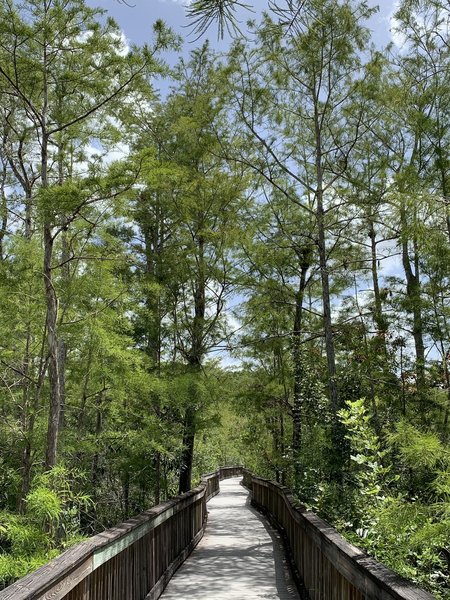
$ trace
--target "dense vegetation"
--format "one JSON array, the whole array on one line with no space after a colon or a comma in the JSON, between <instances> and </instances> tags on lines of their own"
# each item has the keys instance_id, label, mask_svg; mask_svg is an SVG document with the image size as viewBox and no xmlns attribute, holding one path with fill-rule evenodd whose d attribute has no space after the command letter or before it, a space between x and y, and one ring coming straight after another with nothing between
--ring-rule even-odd
<instances>
[{"instance_id":1,"label":"dense vegetation","mask_svg":"<svg viewBox=\"0 0 450 600\"><path fill-rule=\"evenodd\" d=\"M301 500L389 566L434 592L436 598L450 598L450 191L450 8L445 0L402 0L394 20L396 44L382 50L372 47L366 21L375 10L356 0L274 0L260 22L249 23L248 40L237 31L229 54L218 57L204 44L172 70L164 62L165 50L180 50L180 40L160 21L154 25L154 40L146 47L128 47L116 23L81 0L0 0L0 583L6 585L85 536L120 521L177 492L187 490L201 473L227 463L239 463L290 486ZM198 34L211 20L200 1L192 7ZM159 77L171 78L171 92L161 99L157 92ZM232 356L234 369L224 367Z\"/></svg>"}]
</instances>

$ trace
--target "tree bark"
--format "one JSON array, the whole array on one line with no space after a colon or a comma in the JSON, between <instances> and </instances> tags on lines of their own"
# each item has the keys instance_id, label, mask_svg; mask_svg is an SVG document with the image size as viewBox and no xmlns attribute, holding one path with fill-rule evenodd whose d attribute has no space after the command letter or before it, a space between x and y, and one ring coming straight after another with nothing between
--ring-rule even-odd
<instances>
[{"instance_id":1,"label":"tree bark","mask_svg":"<svg viewBox=\"0 0 450 600\"><path fill-rule=\"evenodd\" d=\"M337 481L341 479L344 460L345 436L345 431L339 419L338 412L341 407L338 393L335 349L331 314L330 283L326 242L326 231L324 201L324 176L322 132L322 121L320 113L319 91L314 98L315 155L315 166L316 186L315 195L316 207L317 241L322 292L323 320L328 381L328 393L330 402L332 423L331 434L332 451L329 464L330 476Z\"/></svg>"},{"instance_id":2,"label":"tree bark","mask_svg":"<svg viewBox=\"0 0 450 600\"><path fill-rule=\"evenodd\" d=\"M372 282L374 294L374 311L373 315L380 341L380 347L381 345L385 354L386 352L386 339L387 325L386 320L383 314L383 310L382 301L379 284L378 267L378 259L376 234L373 221L369 217L369 235L371 242L371 266Z\"/></svg>"},{"instance_id":3,"label":"tree bark","mask_svg":"<svg viewBox=\"0 0 450 600\"><path fill-rule=\"evenodd\" d=\"M61 391L60 354L60 343L58 337L58 299L53 285L52 276L52 272L53 238L50 226L47 223L44 227L44 273L45 293L47 312L48 347L49 357L48 373L50 388L50 404L47 434L47 443L45 463L45 468L50 469L56 465L57 459L57 452L60 422L61 404Z\"/></svg>"},{"instance_id":4,"label":"tree bark","mask_svg":"<svg viewBox=\"0 0 450 600\"><path fill-rule=\"evenodd\" d=\"M160 193L156 193L149 196L143 193L141 197L144 209L141 215L142 222L141 227L144 236L145 268L145 273L149 283L154 282L161 286L163 282L163 272L162 255L164 248L165 229L164 224L164 213L161 203ZM154 291L146 294L146 306L149 315L146 320L146 352L152 362L152 370L156 370L157 375L161 376L162 332L162 324L163 314L159 289L155 297ZM155 483L154 492L154 503L159 504L161 500L161 455L160 451L155 451L153 462ZM158 397L153 401L155 414L159 420L163 420L160 408L160 401ZM149 207L153 207L153 212Z\"/></svg>"},{"instance_id":5,"label":"tree bark","mask_svg":"<svg viewBox=\"0 0 450 600\"><path fill-rule=\"evenodd\" d=\"M299 287L295 299L295 315L293 335L293 345L292 350L294 369L293 404L292 412L293 416L292 450L294 465L294 478L295 490L299 486L303 471L301 463L302 431L302 425L304 408L303 379L304 377L302 355L302 344L303 304L306 286L307 273L310 266L309 255L309 249L304 249L299 253L300 271L300 276Z\"/></svg>"},{"instance_id":6,"label":"tree bark","mask_svg":"<svg viewBox=\"0 0 450 600\"><path fill-rule=\"evenodd\" d=\"M408 239L406 235L407 223L406 207L402 206L400 210L402 230L401 235L402 262L405 274L407 286L407 294L413 321L413 334L416 358L416 374L417 390L420 396L424 392L425 384L425 350L423 338L423 331L422 308L421 289L419 267L419 258L417 244L414 242L413 257L414 270L411 261L409 253Z\"/></svg>"},{"instance_id":7,"label":"tree bark","mask_svg":"<svg viewBox=\"0 0 450 600\"><path fill-rule=\"evenodd\" d=\"M95 509L99 480L99 470L100 456L98 448L98 441L103 428L103 410L104 390L97 395L96 402L96 415L95 438L97 444L92 461L92 484L94 496L94 511Z\"/></svg>"},{"instance_id":8,"label":"tree bark","mask_svg":"<svg viewBox=\"0 0 450 600\"><path fill-rule=\"evenodd\" d=\"M192 326L191 348L188 359L191 370L195 377L200 376L201 365L204 352L203 342L206 306L205 262L204 251L204 247L205 243L203 238L200 234L197 238L198 262L198 269L194 293L194 316ZM185 413L184 423L183 444L179 482L179 493L183 493L191 489L192 479L192 469L196 428L196 398L192 397ZM200 224L202 220L200 215L197 222Z\"/></svg>"},{"instance_id":9,"label":"tree bark","mask_svg":"<svg viewBox=\"0 0 450 600\"><path fill-rule=\"evenodd\" d=\"M61 347L58 332L58 298L53 282L53 274L52 265L54 246L54 238L52 228L52 207L48 207L49 213L45 216L44 229L44 253L43 270L46 306L46 314L48 341L48 352L49 356L48 373L50 389L49 410L45 467L48 471L56 465L60 424L61 404L61 373L60 369ZM48 158L49 137L47 123L49 99L48 92L48 61L47 44L44 42L43 55L43 104L41 118L41 186L44 191L49 185L48 172L49 156ZM49 5L45 4L45 14L49 9Z\"/></svg>"},{"instance_id":10,"label":"tree bark","mask_svg":"<svg viewBox=\"0 0 450 600\"><path fill-rule=\"evenodd\" d=\"M43 268L46 308L47 332L49 361L48 368L48 373L50 388L50 402L48 422L45 467L48 470L54 467L57 461L57 453L60 423L61 403L61 379L60 364L61 348L58 333L58 300L56 291L53 284L53 276L52 263L54 247L54 238L52 230L51 215L47 215L44 225L44 257ZM48 134L43 126L41 148L41 183L44 190L48 187ZM42 113L46 114L45 108Z\"/></svg>"},{"instance_id":11,"label":"tree bark","mask_svg":"<svg viewBox=\"0 0 450 600\"><path fill-rule=\"evenodd\" d=\"M7 230L8 220L8 208L6 190L6 182L7 172L6 161L5 162L2 157L2 169L0 175L0 261L4 261L4 242Z\"/></svg>"},{"instance_id":12,"label":"tree bark","mask_svg":"<svg viewBox=\"0 0 450 600\"><path fill-rule=\"evenodd\" d=\"M183 447L181 459L181 464L179 480L179 493L181 494L190 490L192 486L192 469L194 453L194 448L196 428L196 410L194 405L190 404L185 411L183 439ZM195 399L193 397L191 401L192 403Z\"/></svg>"}]
</instances>

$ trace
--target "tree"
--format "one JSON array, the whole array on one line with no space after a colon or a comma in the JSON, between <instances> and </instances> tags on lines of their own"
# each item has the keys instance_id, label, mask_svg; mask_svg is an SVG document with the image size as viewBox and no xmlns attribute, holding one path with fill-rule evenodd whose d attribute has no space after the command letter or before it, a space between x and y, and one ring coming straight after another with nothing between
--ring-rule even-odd
<instances>
[{"instance_id":1,"label":"tree","mask_svg":"<svg viewBox=\"0 0 450 600\"><path fill-rule=\"evenodd\" d=\"M323 328L327 361L329 397L333 415L333 445L338 463L342 461L342 431L337 415L340 407L338 391L330 290L330 253L339 241L343 225L337 215L343 204L340 185L346 172L350 154L363 133L362 120L365 105L363 97L356 111L352 101L359 88L363 75L360 53L365 51L369 32L359 23L374 12L364 3L316 2L303 2L301 11L297 2L273 3L273 17L265 16L262 26L257 29L259 48L247 50L238 42L231 57L234 71L234 108L237 122L245 126L253 155L242 152L238 159L260 174L290 202L294 202L300 211L314 222L314 245L317 250L322 290Z\"/></svg>"},{"instance_id":2,"label":"tree","mask_svg":"<svg viewBox=\"0 0 450 600\"><path fill-rule=\"evenodd\" d=\"M74 149L87 144L90 139L102 137L100 130L92 131L93 124L101 118L106 119L106 109L112 107L156 66L152 56L160 44L159 40L152 51L124 53L120 32L114 22L110 19L103 25L98 24L99 11L87 7L82 0L66 1L32 0L26 7L7 2L1 4L2 38L4 42L0 77L7 96L12 98L30 125L27 132L27 141L34 151L32 171L38 173L38 192L32 200L38 203L44 242L43 279L45 292L50 400L45 467L50 468L56 464L58 440L64 395L64 366L66 351L58 322L59 302L55 275L58 267L55 263L55 252L59 238L64 243L65 234L77 218L83 218L83 210L93 203L105 200L104 191L95 178L82 182L71 166ZM21 162L14 161L19 154L8 156L28 194L29 180ZM62 250L61 267L69 261ZM162 40L165 35L163 28L158 25ZM19 150L24 140L19 136Z\"/></svg>"},{"instance_id":3,"label":"tree","mask_svg":"<svg viewBox=\"0 0 450 600\"><path fill-rule=\"evenodd\" d=\"M244 3L239 0L195 0L187 7L187 15L191 22L193 33L200 37L204 34L215 21L217 22L218 32L218 37L223 39L225 29L230 34L241 34L235 13L237 8L250 9L249 5Z\"/></svg>"},{"instance_id":4,"label":"tree","mask_svg":"<svg viewBox=\"0 0 450 600\"><path fill-rule=\"evenodd\" d=\"M450 115L450 99L448 86L444 83L449 67L449 53L448 36L450 15L446 3L439 2L408 1L401 2L395 17L404 39L405 51L398 59L398 81L409 97L409 107L404 124L405 137L409 142L409 157L404 161L402 172L398 179L398 190L403 197L399 207L401 228L402 260L406 278L409 304L407 308L411 315L416 358L416 368L417 389L423 403L425 392L425 345L426 327L424 323L425 305L422 288L421 259L426 237L431 234L424 232L423 224L432 229L433 213L440 213L449 240L448 184L447 127Z\"/></svg>"},{"instance_id":5,"label":"tree","mask_svg":"<svg viewBox=\"0 0 450 600\"><path fill-rule=\"evenodd\" d=\"M162 238L166 273L163 281L152 280L166 288L165 297L170 307L170 326L173 341L172 360L182 360L187 366L192 382L183 417L184 427L179 488L180 493L190 489L198 404L196 398L196 380L201 379L204 360L208 353L226 339L225 324L223 311L231 285L232 268L230 251L236 240L237 216L244 187L241 171L227 170L218 153L216 130L222 126L219 82L214 74L214 62L206 45L200 50L194 51L190 63L180 63L178 73L179 87L169 97L159 116L154 119L150 127L153 144L166 178L163 185L153 183L146 188L139 201L141 214L160 210L159 226L154 217L141 222L141 227L164 227L165 233L153 229L157 235L163 235L167 243ZM151 260L155 260L158 243L155 239L147 250L153 248Z\"/></svg>"}]
</instances>

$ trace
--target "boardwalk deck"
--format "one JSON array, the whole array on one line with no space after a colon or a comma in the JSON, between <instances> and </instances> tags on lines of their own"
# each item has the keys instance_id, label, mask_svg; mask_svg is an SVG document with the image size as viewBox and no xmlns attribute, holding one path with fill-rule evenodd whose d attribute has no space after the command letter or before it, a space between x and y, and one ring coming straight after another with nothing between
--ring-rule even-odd
<instances>
[{"instance_id":1,"label":"boardwalk deck","mask_svg":"<svg viewBox=\"0 0 450 600\"><path fill-rule=\"evenodd\" d=\"M183 564L171 580L161 598L165 600L263 600L298 600L299 596L289 570L279 536L249 504L248 493L239 483L242 478L232 478L220 482L221 492L208 503L208 523L204 537L187 561Z\"/></svg>"}]
</instances>

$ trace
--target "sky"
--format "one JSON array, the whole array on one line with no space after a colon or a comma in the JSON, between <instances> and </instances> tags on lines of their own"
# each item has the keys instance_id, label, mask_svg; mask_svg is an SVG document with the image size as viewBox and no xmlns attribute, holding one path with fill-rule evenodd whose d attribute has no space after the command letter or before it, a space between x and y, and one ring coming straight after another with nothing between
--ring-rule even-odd
<instances>
[{"instance_id":1,"label":"sky","mask_svg":"<svg viewBox=\"0 0 450 600\"><path fill-rule=\"evenodd\" d=\"M186 40L183 49L185 57L193 47L201 45L206 38L210 40L212 47L218 50L226 50L229 45L229 40L218 41L216 28L210 31L197 42L193 42L193 36L189 36L188 20L185 13L185 6L190 0L88 0L88 4L106 9L109 15L115 19L124 32L127 39L130 43L142 44L151 42L152 36L152 24L159 19L164 20L172 29ZM381 47L390 41L390 20L397 0L381 0L377 2L369 0L370 5L379 6L379 11L370 19L369 26L373 32L373 42ZM246 2L254 7L255 13L243 10L239 11L238 16L243 26L249 18L254 18L267 7L267 0L246 0Z\"/></svg>"}]
</instances>

